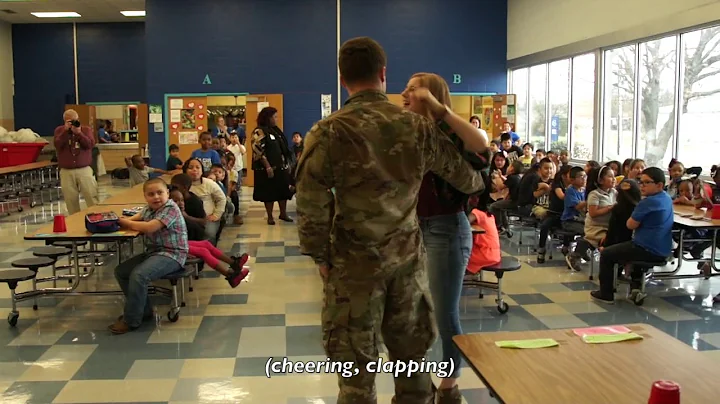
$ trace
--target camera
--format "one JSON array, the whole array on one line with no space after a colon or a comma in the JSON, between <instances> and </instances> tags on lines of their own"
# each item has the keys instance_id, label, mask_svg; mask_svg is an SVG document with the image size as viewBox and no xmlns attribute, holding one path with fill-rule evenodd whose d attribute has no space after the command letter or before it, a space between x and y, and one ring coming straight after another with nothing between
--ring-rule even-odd
<instances>
[{"instance_id":1,"label":"camera","mask_svg":"<svg viewBox=\"0 0 720 404\"><path fill-rule=\"evenodd\" d=\"M71 123L72 126L76 127L80 127L81 125L80 121L78 120L72 120Z\"/></svg>"}]
</instances>

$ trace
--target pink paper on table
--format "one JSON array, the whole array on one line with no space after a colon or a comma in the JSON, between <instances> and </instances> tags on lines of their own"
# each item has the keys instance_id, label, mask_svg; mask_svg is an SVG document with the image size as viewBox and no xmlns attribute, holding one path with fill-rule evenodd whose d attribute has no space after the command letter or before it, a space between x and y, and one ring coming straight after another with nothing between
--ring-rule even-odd
<instances>
[{"instance_id":1,"label":"pink paper on table","mask_svg":"<svg viewBox=\"0 0 720 404\"><path fill-rule=\"evenodd\" d=\"M596 335L617 334L621 334L628 333L632 330L624 326L600 326L602 327L581 328L572 330L577 336L583 337L589 335Z\"/></svg>"}]
</instances>

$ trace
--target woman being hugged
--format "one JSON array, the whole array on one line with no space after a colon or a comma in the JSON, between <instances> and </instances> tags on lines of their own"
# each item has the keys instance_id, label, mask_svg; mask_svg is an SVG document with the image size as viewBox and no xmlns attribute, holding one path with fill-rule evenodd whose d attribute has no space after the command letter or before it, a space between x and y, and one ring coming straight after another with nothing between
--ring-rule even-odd
<instances>
[{"instance_id":1,"label":"woman being hugged","mask_svg":"<svg viewBox=\"0 0 720 404\"><path fill-rule=\"evenodd\" d=\"M417 211L425 245L427 251L430 286L434 302L436 318L442 343L443 361L453 360L455 364L460 364L461 354L452 341L453 336L462 334L459 317L459 304L463 279L472 248L472 231L467 217L463 211L469 197L455 189L435 174L429 173L424 176L419 193ZM422 115L433 118L423 100L423 93L428 92L442 104L450 108L450 96L447 84L440 76L430 73L419 73L412 76L402 94L405 108ZM458 151L477 169L484 165L485 169L489 166L490 156L487 147L487 134L468 123L464 123L467 127L449 128L444 124L439 124L458 147ZM441 381L438 393L438 403L460 403L462 399L457 383L460 367L456 365L454 373Z\"/></svg>"}]
</instances>

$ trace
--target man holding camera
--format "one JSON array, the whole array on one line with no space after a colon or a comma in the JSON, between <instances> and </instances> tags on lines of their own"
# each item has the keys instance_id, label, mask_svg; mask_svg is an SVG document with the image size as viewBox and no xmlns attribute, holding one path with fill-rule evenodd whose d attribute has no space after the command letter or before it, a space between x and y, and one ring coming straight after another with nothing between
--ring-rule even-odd
<instances>
[{"instance_id":1,"label":"man holding camera","mask_svg":"<svg viewBox=\"0 0 720 404\"><path fill-rule=\"evenodd\" d=\"M56 150L58 165L60 169L60 179L63 194L69 215L81 211L79 197L81 192L89 208L97 203L98 187L92 168L92 151L95 141L90 128L86 126L81 126L77 112L71 109L63 113L64 124L56 128L54 132L54 143Z\"/></svg>"}]
</instances>

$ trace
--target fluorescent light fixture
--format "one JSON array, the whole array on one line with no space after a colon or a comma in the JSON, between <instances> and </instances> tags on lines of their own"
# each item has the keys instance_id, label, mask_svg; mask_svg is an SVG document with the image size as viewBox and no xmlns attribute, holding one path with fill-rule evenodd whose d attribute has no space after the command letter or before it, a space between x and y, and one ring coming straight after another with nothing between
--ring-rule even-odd
<instances>
[{"instance_id":1,"label":"fluorescent light fixture","mask_svg":"<svg viewBox=\"0 0 720 404\"><path fill-rule=\"evenodd\" d=\"M81 15L75 12L32 12L31 14L39 18L58 18L81 17Z\"/></svg>"},{"instance_id":2,"label":"fluorescent light fixture","mask_svg":"<svg viewBox=\"0 0 720 404\"><path fill-rule=\"evenodd\" d=\"M139 11L121 11L121 14L127 17L142 17L146 16L146 12L143 10Z\"/></svg>"}]
</instances>

